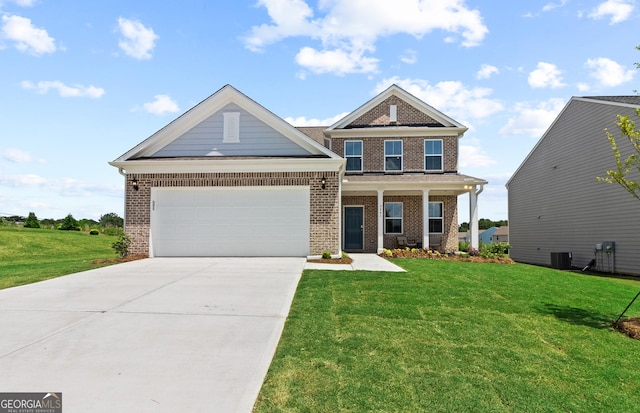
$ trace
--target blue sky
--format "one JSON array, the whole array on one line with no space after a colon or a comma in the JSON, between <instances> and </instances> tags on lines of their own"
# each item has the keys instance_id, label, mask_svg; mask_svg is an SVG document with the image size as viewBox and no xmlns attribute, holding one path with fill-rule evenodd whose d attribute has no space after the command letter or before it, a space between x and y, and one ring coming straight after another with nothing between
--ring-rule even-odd
<instances>
[{"instance_id":1,"label":"blue sky","mask_svg":"<svg viewBox=\"0 0 640 413\"><path fill-rule=\"evenodd\" d=\"M70 212L77 218L94 218L111 211L123 216L123 177L108 163L223 86L229 83L293 125L329 125L395 83L470 128L460 142L459 172L490 181L480 196L480 216L496 220L507 218L507 194L504 185L571 96L635 94L638 75L633 63L640 60L638 30L640 11L634 0L469 1L457 0L262 0L149 2L143 1L0 0L0 214L27 215L31 210L40 218L61 218ZM467 199L460 199L461 222L468 220Z\"/></svg>"}]
</instances>

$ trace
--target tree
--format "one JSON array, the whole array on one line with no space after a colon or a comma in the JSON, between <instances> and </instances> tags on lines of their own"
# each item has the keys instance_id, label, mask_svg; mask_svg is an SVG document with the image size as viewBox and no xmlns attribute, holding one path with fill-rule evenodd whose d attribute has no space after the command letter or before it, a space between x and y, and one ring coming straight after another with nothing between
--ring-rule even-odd
<instances>
[{"instance_id":1,"label":"tree","mask_svg":"<svg viewBox=\"0 0 640 413\"><path fill-rule=\"evenodd\" d=\"M119 217L117 214L112 212L113 213L108 213L100 216L99 222L101 226L105 228L108 227L123 227L124 221L123 223L123 218Z\"/></svg>"},{"instance_id":2,"label":"tree","mask_svg":"<svg viewBox=\"0 0 640 413\"><path fill-rule=\"evenodd\" d=\"M29 214L23 225L24 228L40 228L40 224L34 212L29 212Z\"/></svg>"},{"instance_id":3,"label":"tree","mask_svg":"<svg viewBox=\"0 0 640 413\"><path fill-rule=\"evenodd\" d=\"M80 229L78 222L71 214L68 214L64 219L62 223L59 228L61 230L66 230L79 231Z\"/></svg>"},{"instance_id":4,"label":"tree","mask_svg":"<svg viewBox=\"0 0 640 413\"><path fill-rule=\"evenodd\" d=\"M620 131L621 136L626 138L630 143L635 152L624 157L620 150L614 135L607 130L605 132L613 150L616 167L606 171L606 177L597 177L598 181L603 182L619 184L636 199L640 200L640 185L638 181L631 179L630 175L640 173L640 130L636 127L636 123L629 116L623 115L617 115L616 124ZM640 120L640 109L636 109L635 114ZM640 63L635 63L636 68L640 68ZM640 46L636 46L636 50L640 50Z\"/></svg>"}]
</instances>

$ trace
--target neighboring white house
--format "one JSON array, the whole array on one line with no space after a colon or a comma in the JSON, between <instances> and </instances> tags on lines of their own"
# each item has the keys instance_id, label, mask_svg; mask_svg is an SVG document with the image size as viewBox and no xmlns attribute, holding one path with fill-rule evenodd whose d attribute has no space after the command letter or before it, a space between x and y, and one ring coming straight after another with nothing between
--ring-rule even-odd
<instances>
[{"instance_id":1,"label":"neighboring white house","mask_svg":"<svg viewBox=\"0 0 640 413\"><path fill-rule=\"evenodd\" d=\"M611 146L605 134L605 128L616 136L621 151L626 155L634 153L630 144L620 133L615 123L617 114L632 116L636 120L635 110L640 107L640 96L611 96L607 97L573 97L568 103L507 183L508 194L510 255L515 261L543 265L552 265L552 255L565 254L575 267L584 267L595 257L597 271L640 274L640 233L638 226L640 214L640 202L618 185L598 182L596 177L606 175L606 171L615 167L614 157Z\"/></svg>"}]
</instances>

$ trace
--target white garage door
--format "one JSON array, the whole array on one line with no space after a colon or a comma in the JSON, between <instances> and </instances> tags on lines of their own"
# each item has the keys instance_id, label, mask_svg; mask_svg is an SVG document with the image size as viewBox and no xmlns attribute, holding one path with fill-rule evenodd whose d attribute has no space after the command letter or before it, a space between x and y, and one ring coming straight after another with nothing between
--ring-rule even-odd
<instances>
[{"instance_id":1,"label":"white garage door","mask_svg":"<svg viewBox=\"0 0 640 413\"><path fill-rule=\"evenodd\" d=\"M310 189L304 186L272 186L268 187L166 188L152 188L151 232L151 248L154 256L307 256L309 252L309 239Z\"/></svg>"}]
</instances>

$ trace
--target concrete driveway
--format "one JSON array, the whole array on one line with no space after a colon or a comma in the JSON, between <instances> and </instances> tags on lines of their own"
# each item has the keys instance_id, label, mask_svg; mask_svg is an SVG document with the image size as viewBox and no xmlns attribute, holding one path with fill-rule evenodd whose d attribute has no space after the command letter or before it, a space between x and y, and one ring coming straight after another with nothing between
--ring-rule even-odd
<instances>
[{"instance_id":1,"label":"concrete driveway","mask_svg":"<svg viewBox=\"0 0 640 413\"><path fill-rule=\"evenodd\" d=\"M301 258L155 258L126 263L71 275L35 284L0 291L0 392L61 392L64 412L250 412L256 398L278 342L305 260Z\"/></svg>"}]
</instances>

